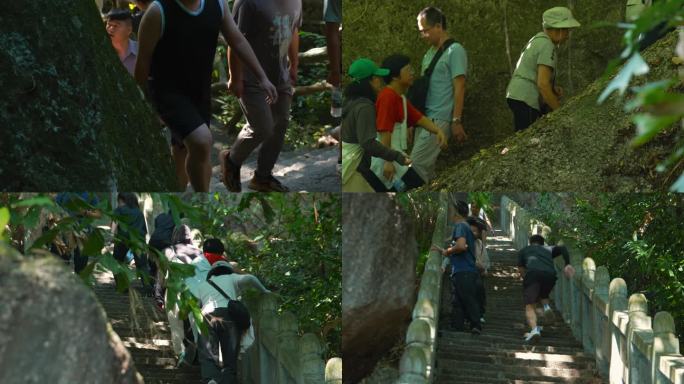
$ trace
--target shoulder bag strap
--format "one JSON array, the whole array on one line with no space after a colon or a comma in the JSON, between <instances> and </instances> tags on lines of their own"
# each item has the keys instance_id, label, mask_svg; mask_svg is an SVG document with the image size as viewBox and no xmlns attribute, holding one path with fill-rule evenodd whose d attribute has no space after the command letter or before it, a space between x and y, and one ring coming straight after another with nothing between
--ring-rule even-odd
<instances>
[{"instance_id":1,"label":"shoulder bag strap","mask_svg":"<svg viewBox=\"0 0 684 384\"><path fill-rule=\"evenodd\" d=\"M437 63L446 49L454 43L455 43L455 40L451 39L447 39L443 44L438 50L432 60L429 66L426 70L423 76L430 77Z\"/></svg>"},{"instance_id":2,"label":"shoulder bag strap","mask_svg":"<svg viewBox=\"0 0 684 384\"><path fill-rule=\"evenodd\" d=\"M207 282L211 285L223 296L229 301L233 300L217 285L211 280L207 280Z\"/></svg>"}]
</instances>

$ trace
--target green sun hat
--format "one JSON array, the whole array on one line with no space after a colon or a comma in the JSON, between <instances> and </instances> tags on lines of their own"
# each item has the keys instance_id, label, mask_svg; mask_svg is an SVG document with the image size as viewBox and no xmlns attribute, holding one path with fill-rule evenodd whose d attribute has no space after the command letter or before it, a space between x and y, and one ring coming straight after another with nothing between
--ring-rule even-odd
<instances>
[{"instance_id":1,"label":"green sun hat","mask_svg":"<svg viewBox=\"0 0 684 384\"><path fill-rule=\"evenodd\" d=\"M543 28L573 28L580 27L581 24L573 17L571 10L565 7L556 7L546 10L543 14Z\"/></svg>"},{"instance_id":2,"label":"green sun hat","mask_svg":"<svg viewBox=\"0 0 684 384\"><path fill-rule=\"evenodd\" d=\"M364 79L373 75L383 77L389 75L389 70L387 69L378 67L372 60L365 58L359 58L352 63L349 68L348 73L354 80L359 80Z\"/></svg>"}]
</instances>

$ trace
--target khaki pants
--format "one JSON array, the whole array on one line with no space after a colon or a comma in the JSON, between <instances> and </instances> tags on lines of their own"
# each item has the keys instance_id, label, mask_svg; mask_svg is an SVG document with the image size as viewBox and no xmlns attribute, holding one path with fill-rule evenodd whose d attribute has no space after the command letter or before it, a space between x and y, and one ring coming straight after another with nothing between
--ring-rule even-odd
<instances>
[{"instance_id":1,"label":"khaki pants","mask_svg":"<svg viewBox=\"0 0 684 384\"><path fill-rule=\"evenodd\" d=\"M352 175L347 182L342 185L342 192L375 192L375 190L369 185L365 179L359 172L355 171Z\"/></svg>"},{"instance_id":2,"label":"khaki pants","mask_svg":"<svg viewBox=\"0 0 684 384\"><path fill-rule=\"evenodd\" d=\"M417 127L415 134L415 138L413 148L410 157L412 161L412 166L423 180L427 183L435 176L435 166L436 160L441 150L439 146L438 140L436 135L431 133L422 127ZM435 125L444 132L447 138L450 137L450 122L437 120L434 120Z\"/></svg>"}]
</instances>

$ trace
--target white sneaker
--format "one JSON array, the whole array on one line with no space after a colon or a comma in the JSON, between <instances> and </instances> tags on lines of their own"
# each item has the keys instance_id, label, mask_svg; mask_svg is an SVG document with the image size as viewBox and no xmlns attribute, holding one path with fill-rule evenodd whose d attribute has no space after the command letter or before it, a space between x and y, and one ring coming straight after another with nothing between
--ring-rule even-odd
<instances>
[{"instance_id":1,"label":"white sneaker","mask_svg":"<svg viewBox=\"0 0 684 384\"><path fill-rule=\"evenodd\" d=\"M206 384L218 384L218 382L216 380L212 379Z\"/></svg>"},{"instance_id":2,"label":"white sneaker","mask_svg":"<svg viewBox=\"0 0 684 384\"><path fill-rule=\"evenodd\" d=\"M525 333L524 338L525 343L530 343L535 341L541 337L541 331L539 327L532 329L529 333Z\"/></svg>"},{"instance_id":3,"label":"white sneaker","mask_svg":"<svg viewBox=\"0 0 684 384\"><path fill-rule=\"evenodd\" d=\"M483 317L480 318L480 323L483 324L485 323L485 318Z\"/></svg>"}]
</instances>

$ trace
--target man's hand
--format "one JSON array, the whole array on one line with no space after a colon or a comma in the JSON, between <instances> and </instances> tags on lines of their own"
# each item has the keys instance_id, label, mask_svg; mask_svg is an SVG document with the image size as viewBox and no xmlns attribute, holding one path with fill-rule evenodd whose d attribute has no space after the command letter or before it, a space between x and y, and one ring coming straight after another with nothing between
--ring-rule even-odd
<instances>
[{"instance_id":1,"label":"man's hand","mask_svg":"<svg viewBox=\"0 0 684 384\"><path fill-rule=\"evenodd\" d=\"M242 95L244 90L244 83L241 79L236 81L234 81L232 77L228 80L228 92L239 98L243 96Z\"/></svg>"},{"instance_id":2,"label":"man's hand","mask_svg":"<svg viewBox=\"0 0 684 384\"><path fill-rule=\"evenodd\" d=\"M464 130L463 125L461 122L455 122L451 124L451 128L452 134L454 138L458 143L462 143L466 141L467 140L467 136Z\"/></svg>"},{"instance_id":3,"label":"man's hand","mask_svg":"<svg viewBox=\"0 0 684 384\"><path fill-rule=\"evenodd\" d=\"M386 179L390 181L393 180L396 171L392 161L386 161L384 164L383 171L383 175Z\"/></svg>"},{"instance_id":4,"label":"man's hand","mask_svg":"<svg viewBox=\"0 0 684 384\"><path fill-rule=\"evenodd\" d=\"M554 92L559 99L560 99L563 97L564 93L563 88L559 86L554 86Z\"/></svg>"},{"instance_id":5,"label":"man's hand","mask_svg":"<svg viewBox=\"0 0 684 384\"><path fill-rule=\"evenodd\" d=\"M408 166L409 165L413 162L412 161L409 157L405 156L405 158L404 165Z\"/></svg>"},{"instance_id":6,"label":"man's hand","mask_svg":"<svg viewBox=\"0 0 684 384\"><path fill-rule=\"evenodd\" d=\"M264 90L266 94L266 100L268 104L273 104L277 102L278 97L278 93L276 87L272 84L269 79L265 77L260 80L259 84L262 90Z\"/></svg>"},{"instance_id":7,"label":"man's hand","mask_svg":"<svg viewBox=\"0 0 684 384\"><path fill-rule=\"evenodd\" d=\"M436 134L437 136L438 143L441 149L445 149L446 148L448 144L448 140L445 135L441 129L438 129Z\"/></svg>"}]
</instances>

